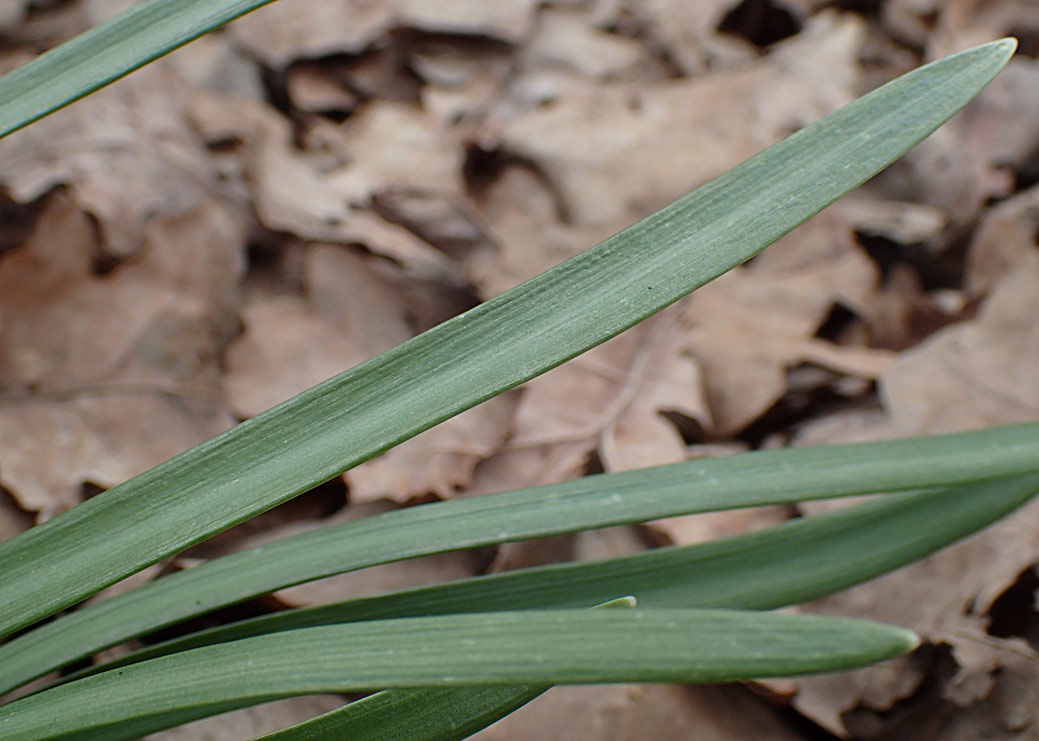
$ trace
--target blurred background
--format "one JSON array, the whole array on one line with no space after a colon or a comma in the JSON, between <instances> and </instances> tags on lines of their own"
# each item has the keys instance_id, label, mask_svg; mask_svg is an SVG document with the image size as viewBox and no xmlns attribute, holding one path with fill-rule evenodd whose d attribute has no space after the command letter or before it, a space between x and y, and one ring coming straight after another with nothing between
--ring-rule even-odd
<instances>
[{"instance_id":1,"label":"blurred background","mask_svg":"<svg viewBox=\"0 0 1039 741\"><path fill-rule=\"evenodd\" d=\"M545 270L652 212L776 141L921 63L1010 34L1021 40L1016 57L972 105L893 167L742 266L629 332L517 390L475 408L323 486L135 577L137 582L292 533L417 503L544 484L584 475L752 450L948 432L1039 420L1039 3L1034 0L646 0L445 0L280 0L0 142L0 539L10 537L329 377ZM992 529L922 563L804 609L886 620L916 629L927 642L909 658L847 675L722 687L619 686L557 689L481 735L481 739L1014 739L1039 739L1039 507L1035 503ZM841 505L831 503L694 516L389 565L290 589L213 616L215 621L420 584L564 560L599 558L734 534ZM10 69L133 4L125 0L5 0L0 7L0 72ZM342 704L343 697L297 699L225 716L151 738L238 739L262 733Z\"/></svg>"}]
</instances>

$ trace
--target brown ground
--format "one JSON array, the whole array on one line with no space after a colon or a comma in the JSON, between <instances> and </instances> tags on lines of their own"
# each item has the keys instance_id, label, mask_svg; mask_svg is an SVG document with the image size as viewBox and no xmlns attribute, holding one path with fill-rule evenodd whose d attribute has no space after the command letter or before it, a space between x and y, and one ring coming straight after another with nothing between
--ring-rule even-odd
<instances>
[{"instance_id":1,"label":"brown ground","mask_svg":"<svg viewBox=\"0 0 1039 741\"><path fill-rule=\"evenodd\" d=\"M1022 40L1018 56L969 108L895 166L752 261L637 328L514 392L478 407L325 486L165 564L175 569L286 532L428 500L510 489L577 476L752 449L936 433L1039 420L1039 7L1028 0L749 0L559 1L282 0L0 143L0 538L5 538L521 281L611 234L795 130L921 62L1012 33ZM854 674L729 688L623 687L558 689L478 737L485 739L944 739L1039 740L1039 505L1034 504L987 532L895 575L810 606L812 611L872 617L912 627L928 640L912 657ZM741 532L800 514L777 509L693 517L388 566L279 592L280 604L299 605L561 559L594 558ZM128 0L6 1L0 13L0 71L127 7ZM313 697L237 713L154 738L247 738L336 706L342 699Z\"/></svg>"}]
</instances>

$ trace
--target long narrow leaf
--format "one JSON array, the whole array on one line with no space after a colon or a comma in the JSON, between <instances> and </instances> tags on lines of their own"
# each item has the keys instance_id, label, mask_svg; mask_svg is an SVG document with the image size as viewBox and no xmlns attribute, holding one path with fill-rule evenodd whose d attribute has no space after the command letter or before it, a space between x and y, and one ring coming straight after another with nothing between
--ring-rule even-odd
<instances>
[{"instance_id":1,"label":"long narrow leaf","mask_svg":"<svg viewBox=\"0 0 1039 741\"><path fill-rule=\"evenodd\" d=\"M347 739L357 741L453 741L466 738L526 704L544 692L544 688L488 687L484 688L436 688L388 690L376 693L346 706L277 732L263 736L259 741L326 741L330 739Z\"/></svg>"},{"instance_id":2,"label":"long narrow leaf","mask_svg":"<svg viewBox=\"0 0 1039 741\"><path fill-rule=\"evenodd\" d=\"M0 79L0 138L108 84L208 32L273 0L145 0L103 24L38 57Z\"/></svg>"},{"instance_id":3,"label":"long narrow leaf","mask_svg":"<svg viewBox=\"0 0 1039 741\"><path fill-rule=\"evenodd\" d=\"M44 691L0 708L0 737L7 739L52 739L76 732L78 738L120 740L229 710L294 695L365 690L378 687L471 686L620 682L720 682L845 670L894 657L914 648L918 639L907 630L854 620L751 612L639 609L532 611L391 620L309 628L205 647L128 666Z\"/></svg>"},{"instance_id":4,"label":"long narrow leaf","mask_svg":"<svg viewBox=\"0 0 1039 741\"><path fill-rule=\"evenodd\" d=\"M416 741L459 741L502 718L540 694L540 690L525 688L387 690L264 737L264 741L309 741L330 738L348 738L354 741L394 741L403 737ZM753 568L735 568L729 576L734 580L744 579ZM888 512L887 516L895 515L896 530L912 523L898 522L898 512ZM817 533L802 534L805 541L815 544ZM903 499L887 509L905 509L907 500ZM815 553L816 559L830 557L827 553ZM824 546L830 541L824 538L822 542Z\"/></svg>"},{"instance_id":5,"label":"long narrow leaf","mask_svg":"<svg viewBox=\"0 0 1039 741\"><path fill-rule=\"evenodd\" d=\"M892 162L967 103L1006 64L1016 47L1012 39L987 44L915 70L806 128L594 248L472 310L323 383L209 441L0 545L0 635L5 635L69 605L142 568L274 506L452 416L537 375L614 336L748 258Z\"/></svg>"},{"instance_id":6,"label":"long narrow leaf","mask_svg":"<svg viewBox=\"0 0 1039 741\"><path fill-rule=\"evenodd\" d=\"M891 163L966 104L1007 63L1016 45L1010 39L969 50L911 72L806 128L594 248L472 310L450 320L25 533L0 545L0 635L5 635L69 605L142 568L274 506L468 408L536 376L623 331L748 258Z\"/></svg>"},{"instance_id":7,"label":"long narrow leaf","mask_svg":"<svg viewBox=\"0 0 1039 741\"><path fill-rule=\"evenodd\" d=\"M547 691L548 687L501 687L396 689L379 692L340 708L262 738L268 741L305 741L335 738L348 738L352 741L452 741L465 738L517 709ZM635 600L629 596L596 607L635 607Z\"/></svg>"},{"instance_id":8,"label":"long narrow leaf","mask_svg":"<svg viewBox=\"0 0 1039 741\"><path fill-rule=\"evenodd\" d=\"M232 603L306 581L382 563L446 551L698 512L951 484L1039 471L1039 425L1025 425L970 433L876 443L760 452L576 480L527 490L414 507L294 537L210 562L194 569L169 576L105 602L71 613L0 646L0 693L56 668L131 638ZM587 602L573 602L574 606L602 601L609 595Z\"/></svg>"},{"instance_id":9,"label":"long narrow leaf","mask_svg":"<svg viewBox=\"0 0 1039 741\"><path fill-rule=\"evenodd\" d=\"M135 652L89 673L196 647L279 631L341 622L494 610L575 607L601 602L616 594L632 594L642 607L771 609L820 598L909 564L984 528L1039 494L1039 476L1033 476L979 483L946 490L884 498L830 513L792 521L760 531L686 547L660 549L605 561L549 566L407 590L374 597L278 613L204 631Z\"/></svg>"}]
</instances>

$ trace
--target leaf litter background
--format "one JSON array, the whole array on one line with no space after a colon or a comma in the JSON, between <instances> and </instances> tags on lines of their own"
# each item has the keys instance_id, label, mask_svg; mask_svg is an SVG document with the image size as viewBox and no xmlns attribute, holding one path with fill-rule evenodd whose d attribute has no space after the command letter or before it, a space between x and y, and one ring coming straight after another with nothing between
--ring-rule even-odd
<instances>
[{"instance_id":1,"label":"leaf litter background","mask_svg":"<svg viewBox=\"0 0 1039 741\"><path fill-rule=\"evenodd\" d=\"M886 172L756 258L637 328L511 393L480 406L302 497L135 577L137 583L264 540L401 506L749 449L821 444L963 430L1039 420L1039 6L1028 0L708 1L534 0L282 0L0 143L0 538L11 536L573 255L884 81L931 59L1011 33L1022 39L1018 56L969 109ZM906 659L845 675L724 687L618 686L558 689L477 737L559 739L709 739L1039 739L1039 505L1033 504L985 533L888 577L804 608L814 612L871 617L914 628L927 643ZM683 518L395 564L289 589L216 615L215 620L559 560L600 558L663 544L700 542L840 505L824 503ZM0 69L6 70L130 5L128 0L9 0L0 10ZM344 703L343 697L284 700L149 738L238 739L275 729Z\"/></svg>"}]
</instances>

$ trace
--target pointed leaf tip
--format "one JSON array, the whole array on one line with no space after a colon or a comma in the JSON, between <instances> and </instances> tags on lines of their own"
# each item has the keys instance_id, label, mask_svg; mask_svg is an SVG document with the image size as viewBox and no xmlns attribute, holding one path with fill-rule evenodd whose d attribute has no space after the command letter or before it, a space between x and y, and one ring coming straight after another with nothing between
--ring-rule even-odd
<instances>
[{"instance_id":1,"label":"pointed leaf tip","mask_svg":"<svg viewBox=\"0 0 1039 741\"><path fill-rule=\"evenodd\" d=\"M1019 43L1017 38L1010 36L991 43L993 47L1002 51L1006 56L1008 60L1016 51Z\"/></svg>"}]
</instances>

